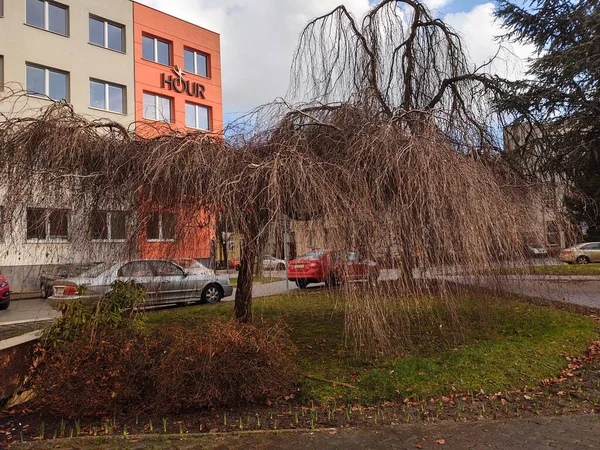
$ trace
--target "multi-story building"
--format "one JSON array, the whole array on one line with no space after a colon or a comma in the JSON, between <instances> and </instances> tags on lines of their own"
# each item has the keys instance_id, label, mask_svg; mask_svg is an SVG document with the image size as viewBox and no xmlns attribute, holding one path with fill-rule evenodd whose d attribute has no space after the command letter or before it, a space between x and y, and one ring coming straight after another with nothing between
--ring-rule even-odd
<instances>
[{"instance_id":1,"label":"multi-story building","mask_svg":"<svg viewBox=\"0 0 600 450\"><path fill-rule=\"evenodd\" d=\"M129 0L0 0L0 118L35 115L52 100L65 100L72 105L75 112L90 119L103 118L114 120L145 136L171 130L220 132L223 126L219 35L156 10ZM0 254L0 269L11 278L11 287L16 290L35 289L39 272L53 265L83 261L87 255L74 253L69 245L71 224L89 220L98 232L90 246L98 249L123 246L137 213L113 206L90 217L80 217L81 213L69 210L67 197L54 196L57 202L28 205L23 217L13 217L11 243L0 243L6 247ZM133 254L142 257L157 256L167 244L173 247L181 213L167 212L158 209L148 222L147 229L138 238ZM176 252L171 255L209 259L213 227L199 227L192 242L175 243ZM194 236L188 230L181 235Z\"/></svg>"}]
</instances>

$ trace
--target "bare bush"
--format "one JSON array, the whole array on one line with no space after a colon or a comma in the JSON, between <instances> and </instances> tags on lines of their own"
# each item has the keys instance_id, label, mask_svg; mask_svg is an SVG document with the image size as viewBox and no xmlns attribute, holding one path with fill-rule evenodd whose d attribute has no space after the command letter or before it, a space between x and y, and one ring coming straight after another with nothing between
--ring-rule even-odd
<instances>
[{"instance_id":1,"label":"bare bush","mask_svg":"<svg viewBox=\"0 0 600 450\"><path fill-rule=\"evenodd\" d=\"M234 322L211 324L205 332L179 327L161 332L161 336L156 345L158 349L164 349L164 354L157 353L158 358L151 374L156 383L156 389L152 404L155 411L171 411L194 410L219 406L232 406L278 399L293 392L299 371L292 357L296 350L287 333L281 327L259 328Z\"/></svg>"}]
</instances>

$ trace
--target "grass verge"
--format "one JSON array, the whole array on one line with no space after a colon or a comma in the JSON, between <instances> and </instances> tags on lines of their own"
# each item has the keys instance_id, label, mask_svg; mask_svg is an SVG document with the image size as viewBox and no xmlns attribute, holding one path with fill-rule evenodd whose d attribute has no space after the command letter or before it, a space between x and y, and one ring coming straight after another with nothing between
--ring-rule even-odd
<instances>
[{"instance_id":1,"label":"grass verge","mask_svg":"<svg viewBox=\"0 0 600 450\"><path fill-rule=\"evenodd\" d=\"M525 275L596 275L600 276L600 264L562 264L558 265L536 266L518 268L502 269L500 272L504 274Z\"/></svg>"},{"instance_id":2,"label":"grass verge","mask_svg":"<svg viewBox=\"0 0 600 450\"><path fill-rule=\"evenodd\" d=\"M580 355L598 335L598 325L593 319L573 313L533 305L513 299L481 295L464 295L458 299L456 306L461 323L457 326L439 298L398 300L398 308L407 308L415 323L391 324L398 333L397 355L392 357L377 356L357 358L347 349L344 337L344 314L346 300L341 294L306 293L293 295L285 295L256 300L254 305L255 323L268 325L281 320L289 327L292 340L299 350L297 357L304 375L299 381L301 402L375 404L387 401L399 401L408 397L417 399L457 392L497 392L537 385L543 379L557 375L567 364L565 355ZM232 302L151 313L148 318L149 325L165 327L172 323L194 327L203 327L209 322L229 320L232 316ZM342 382L355 387L341 386L324 380Z\"/></svg>"}]
</instances>

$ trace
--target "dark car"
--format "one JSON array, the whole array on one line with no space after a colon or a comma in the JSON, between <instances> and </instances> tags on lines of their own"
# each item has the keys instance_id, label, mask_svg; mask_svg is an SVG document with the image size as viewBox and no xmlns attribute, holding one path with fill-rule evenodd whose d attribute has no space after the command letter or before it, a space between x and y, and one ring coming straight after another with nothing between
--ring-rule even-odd
<instances>
[{"instance_id":1,"label":"dark car","mask_svg":"<svg viewBox=\"0 0 600 450\"><path fill-rule=\"evenodd\" d=\"M10 303L10 294L9 285L7 279L2 275L0 275L0 310L4 310L8 308Z\"/></svg>"},{"instance_id":2,"label":"dark car","mask_svg":"<svg viewBox=\"0 0 600 450\"><path fill-rule=\"evenodd\" d=\"M42 298L49 298L52 294L52 283L57 280L69 278L78 276L100 263L90 263L88 264L66 264L58 267L54 270L46 272L47 271L42 271L40 278L40 294Z\"/></svg>"}]
</instances>

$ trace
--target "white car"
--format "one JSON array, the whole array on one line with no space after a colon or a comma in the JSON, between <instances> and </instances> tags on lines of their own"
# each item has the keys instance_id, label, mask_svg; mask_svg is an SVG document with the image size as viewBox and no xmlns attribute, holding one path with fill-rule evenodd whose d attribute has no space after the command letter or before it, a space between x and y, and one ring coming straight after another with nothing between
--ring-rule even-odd
<instances>
[{"instance_id":1,"label":"white car","mask_svg":"<svg viewBox=\"0 0 600 450\"><path fill-rule=\"evenodd\" d=\"M277 270L279 271L286 270L287 265L285 260L278 259L270 255L264 255L263 258L263 270Z\"/></svg>"}]
</instances>

